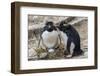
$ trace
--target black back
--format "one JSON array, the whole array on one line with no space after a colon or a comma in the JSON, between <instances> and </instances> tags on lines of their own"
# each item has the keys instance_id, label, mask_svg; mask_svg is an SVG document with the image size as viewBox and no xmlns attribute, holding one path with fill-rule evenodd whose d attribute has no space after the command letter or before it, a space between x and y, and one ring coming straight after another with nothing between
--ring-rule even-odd
<instances>
[{"instance_id":1,"label":"black back","mask_svg":"<svg viewBox=\"0 0 100 76\"><path fill-rule=\"evenodd\" d=\"M67 46L66 46L69 53L70 53L70 49L71 43L72 41L75 45L73 56L78 55L82 53L82 49L81 51L80 47L81 49L80 44L80 38L79 34L74 27L71 26L73 25L68 24L64 21L62 21L58 27L60 31L61 31L67 35L68 37Z\"/></svg>"}]
</instances>

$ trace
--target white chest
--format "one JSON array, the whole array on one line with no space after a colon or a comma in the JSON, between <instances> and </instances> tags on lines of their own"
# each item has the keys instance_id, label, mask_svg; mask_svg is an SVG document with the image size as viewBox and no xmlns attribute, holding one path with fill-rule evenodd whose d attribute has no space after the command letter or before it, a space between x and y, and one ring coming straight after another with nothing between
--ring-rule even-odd
<instances>
[{"instance_id":1,"label":"white chest","mask_svg":"<svg viewBox=\"0 0 100 76\"><path fill-rule=\"evenodd\" d=\"M51 32L45 31L44 33L43 31L42 37L43 43L46 47L50 48L54 47L57 43L58 39L58 32L57 31L53 31Z\"/></svg>"},{"instance_id":2,"label":"white chest","mask_svg":"<svg viewBox=\"0 0 100 76\"><path fill-rule=\"evenodd\" d=\"M61 30L60 34L61 40L64 45L64 48L66 48L67 44L68 38L66 34L67 33L63 33Z\"/></svg>"}]
</instances>

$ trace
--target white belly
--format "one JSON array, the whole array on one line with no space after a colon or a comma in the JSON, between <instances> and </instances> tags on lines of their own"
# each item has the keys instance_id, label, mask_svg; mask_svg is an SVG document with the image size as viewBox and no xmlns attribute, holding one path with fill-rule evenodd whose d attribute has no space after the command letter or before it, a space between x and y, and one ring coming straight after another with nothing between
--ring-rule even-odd
<instances>
[{"instance_id":1,"label":"white belly","mask_svg":"<svg viewBox=\"0 0 100 76\"><path fill-rule=\"evenodd\" d=\"M64 49L66 50L67 46L67 42L68 38L66 34L67 33L63 33L61 30L60 34L61 36L61 40L64 45Z\"/></svg>"},{"instance_id":2,"label":"white belly","mask_svg":"<svg viewBox=\"0 0 100 76\"><path fill-rule=\"evenodd\" d=\"M42 41L44 46L48 47L46 48L51 48L56 46L58 39L58 32L57 31L47 32L49 31L44 31L42 35L42 40L44 41Z\"/></svg>"}]
</instances>

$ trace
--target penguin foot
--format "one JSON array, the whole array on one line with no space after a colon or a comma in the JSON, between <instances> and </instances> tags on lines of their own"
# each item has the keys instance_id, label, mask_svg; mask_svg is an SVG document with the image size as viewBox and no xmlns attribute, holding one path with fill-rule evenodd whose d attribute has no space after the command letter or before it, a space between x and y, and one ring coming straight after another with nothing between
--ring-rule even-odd
<instances>
[{"instance_id":1,"label":"penguin foot","mask_svg":"<svg viewBox=\"0 0 100 76\"><path fill-rule=\"evenodd\" d=\"M68 59L73 57L72 56L71 54L70 54L66 55L63 57Z\"/></svg>"},{"instance_id":2,"label":"penguin foot","mask_svg":"<svg viewBox=\"0 0 100 76\"><path fill-rule=\"evenodd\" d=\"M70 54L65 57L67 58L71 58L72 56L72 54Z\"/></svg>"}]
</instances>

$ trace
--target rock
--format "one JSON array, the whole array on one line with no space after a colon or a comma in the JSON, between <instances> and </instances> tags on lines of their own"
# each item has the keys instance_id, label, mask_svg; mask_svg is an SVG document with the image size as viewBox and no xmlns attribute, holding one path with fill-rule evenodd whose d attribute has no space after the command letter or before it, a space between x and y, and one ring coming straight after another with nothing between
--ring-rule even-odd
<instances>
[{"instance_id":1,"label":"rock","mask_svg":"<svg viewBox=\"0 0 100 76\"><path fill-rule=\"evenodd\" d=\"M48 55L47 54L45 51L44 53L40 53L39 58L44 58Z\"/></svg>"},{"instance_id":2,"label":"rock","mask_svg":"<svg viewBox=\"0 0 100 76\"><path fill-rule=\"evenodd\" d=\"M29 60L33 59L34 60L38 59L38 56L36 51L32 48L30 49L29 50L29 55L28 53L29 59L28 57Z\"/></svg>"},{"instance_id":3,"label":"rock","mask_svg":"<svg viewBox=\"0 0 100 76\"><path fill-rule=\"evenodd\" d=\"M29 49L29 55L27 56L29 56L28 60L35 60L39 59L44 58L47 56L47 52L43 49L40 48L36 49L33 48Z\"/></svg>"}]
</instances>

